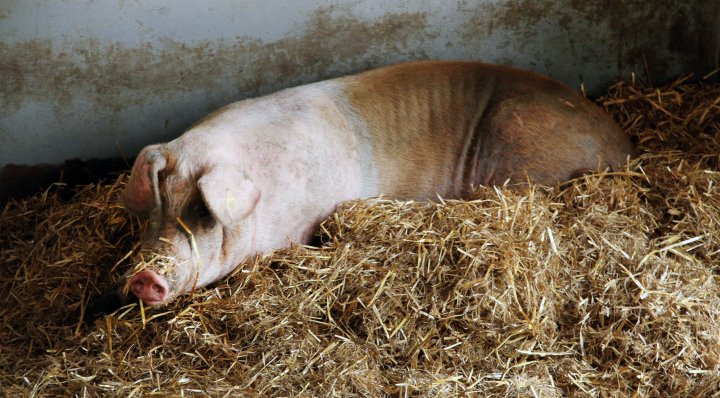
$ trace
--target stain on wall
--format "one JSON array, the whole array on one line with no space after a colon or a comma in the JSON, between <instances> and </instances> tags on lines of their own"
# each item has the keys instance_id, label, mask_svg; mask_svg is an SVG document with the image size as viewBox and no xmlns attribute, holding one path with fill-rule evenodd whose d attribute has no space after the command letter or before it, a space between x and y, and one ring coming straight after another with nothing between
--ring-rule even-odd
<instances>
[{"instance_id":1,"label":"stain on wall","mask_svg":"<svg viewBox=\"0 0 720 398\"><path fill-rule=\"evenodd\" d=\"M498 58L502 63L517 64L544 72L574 86L582 80L591 94L598 95L611 82L634 73L643 78L660 81L667 80L683 73L706 73L718 67L718 52L720 48L720 2L705 1L666 1L661 3L633 0L620 2L571 0L567 1L511 0L492 3L476 8L473 15L464 24L464 39L469 40L499 36L497 48L501 54ZM465 11L472 12L470 7Z\"/></svg>"},{"instance_id":2,"label":"stain on wall","mask_svg":"<svg viewBox=\"0 0 720 398\"><path fill-rule=\"evenodd\" d=\"M267 93L279 89L369 68L375 65L400 61L407 58L427 58L422 49L423 32L427 25L423 13L390 14L373 21L360 21L347 17L331 17L331 9L320 9L315 12L303 31L277 41L265 42L248 36L213 40L198 40L191 43L181 42L165 37L133 47L117 43L103 43L92 37L81 40L65 40L59 46L51 39L38 39L12 44L0 43L0 74L9 77L9 84L0 85L0 100L4 106L0 118L1 163L22 163L55 162L78 156L133 155L141 146L150 142L172 138L199 117L231 101ZM106 140L111 151L84 153L79 146L88 141L99 147ZM33 123L41 125L31 139L27 133ZM41 126L49 113L55 126ZM52 154L42 149L50 142L56 142L51 146ZM72 121L92 120L89 125ZM43 115L33 121L33 112ZM148 122L148 126L139 126L138 121ZM11 150L13 146L23 147L21 151ZM119 145L124 151L114 152Z\"/></svg>"},{"instance_id":3,"label":"stain on wall","mask_svg":"<svg viewBox=\"0 0 720 398\"><path fill-rule=\"evenodd\" d=\"M178 91L190 92L197 89L229 89L248 96L256 96L276 89L330 77L340 64L350 69L361 70L383 62L379 55L386 54L389 60L400 60L393 54L398 47L408 46L426 27L424 14L389 15L377 21L365 23L345 18L331 18L326 10L318 10L304 34L269 43L246 37L210 41L202 40L190 44L165 38L131 48L117 43L107 44L91 38L62 44L60 51L53 51L52 39L34 40L11 45L0 43L0 51L7 61L0 65L0 72L8 78L8 84L0 85L0 98L8 111L18 111L27 100L52 100L55 112L62 113L79 95L103 108L119 111L129 106L141 105L150 97L156 96L170 101ZM369 52L376 53L375 57L365 57Z\"/></svg>"},{"instance_id":4,"label":"stain on wall","mask_svg":"<svg viewBox=\"0 0 720 398\"><path fill-rule=\"evenodd\" d=\"M669 1L662 7L643 1L614 2L607 0L533 0L395 1L366 0L353 2L322 0L287 2L283 0L246 1L210 0L189 7L170 1L142 2L66 2L58 0L31 0L0 6L0 144L0 167L6 164L60 163L69 158L132 156L144 145L176 137L195 120L226 103L288 87L405 60L434 58L473 59L509 64L546 73L577 88L582 81L592 94L597 94L611 82L634 72L660 82L685 72L704 73L718 66L720 3L705 0ZM77 17L73 7L87 7L86 17Z\"/></svg>"}]
</instances>

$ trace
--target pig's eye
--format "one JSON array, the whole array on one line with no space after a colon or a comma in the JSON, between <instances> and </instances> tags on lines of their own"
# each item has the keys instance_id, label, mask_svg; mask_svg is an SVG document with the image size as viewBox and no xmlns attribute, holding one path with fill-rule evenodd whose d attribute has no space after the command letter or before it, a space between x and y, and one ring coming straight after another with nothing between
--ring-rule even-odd
<instances>
[{"instance_id":1,"label":"pig's eye","mask_svg":"<svg viewBox=\"0 0 720 398\"><path fill-rule=\"evenodd\" d=\"M203 227L209 228L213 226L215 222L214 218L208 208L204 201L199 194L189 205L186 211L188 220L197 220L197 224Z\"/></svg>"},{"instance_id":2,"label":"pig's eye","mask_svg":"<svg viewBox=\"0 0 720 398\"><path fill-rule=\"evenodd\" d=\"M212 216L207 206L202 198L200 198L197 202L199 203L196 207L196 216L200 218L212 217Z\"/></svg>"}]
</instances>

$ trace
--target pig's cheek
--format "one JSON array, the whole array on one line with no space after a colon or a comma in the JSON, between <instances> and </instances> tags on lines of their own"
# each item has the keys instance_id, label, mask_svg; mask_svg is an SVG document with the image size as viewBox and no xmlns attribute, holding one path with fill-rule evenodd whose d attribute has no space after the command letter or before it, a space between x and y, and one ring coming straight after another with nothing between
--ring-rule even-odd
<instances>
[{"instance_id":1,"label":"pig's cheek","mask_svg":"<svg viewBox=\"0 0 720 398\"><path fill-rule=\"evenodd\" d=\"M228 234L228 230L224 230L219 226L216 228L205 230L201 236L196 236L198 249L201 258L201 262L198 267L197 257L193 257L192 261L188 262L188 271L189 275L187 286L188 291L192 289L193 285L199 288L219 280L228 274L225 251L232 239L232 235ZM197 256L194 252L192 256Z\"/></svg>"},{"instance_id":2,"label":"pig's cheek","mask_svg":"<svg viewBox=\"0 0 720 398\"><path fill-rule=\"evenodd\" d=\"M221 255L223 266L225 273L231 273L249 254L252 243L252 236L246 232L248 231L239 228L232 230L230 230L223 235L223 241L221 249Z\"/></svg>"},{"instance_id":3,"label":"pig's cheek","mask_svg":"<svg viewBox=\"0 0 720 398\"><path fill-rule=\"evenodd\" d=\"M191 249L191 243L189 239L182 238L175 241L172 247L173 252L170 257L174 258L174 264L167 267L166 278L170 287L170 295L174 297L190 291L196 275L197 263L194 252Z\"/></svg>"},{"instance_id":4,"label":"pig's cheek","mask_svg":"<svg viewBox=\"0 0 720 398\"><path fill-rule=\"evenodd\" d=\"M228 237L220 225L214 229L212 234L208 234L208 240L206 241L204 246L208 249L202 266L206 267L202 277L203 284L211 283L223 276L225 257L225 248L227 247Z\"/></svg>"},{"instance_id":5,"label":"pig's cheek","mask_svg":"<svg viewBox=\"0 0 720 398\"><path fill-rule=\"evenodd\" d=\"M203 287L212 281L213 274L217 269L217 255L218 249L223 238L222 230L213 228L211 229L205 229L195 228L193 232L192 238L185 239L175 244L176 250L176 257L179 262L175 269L171 278L169 278L176 288L177 294L182 294L190 292L195 287L196 289Z\"/></svg>"}]
</instances>

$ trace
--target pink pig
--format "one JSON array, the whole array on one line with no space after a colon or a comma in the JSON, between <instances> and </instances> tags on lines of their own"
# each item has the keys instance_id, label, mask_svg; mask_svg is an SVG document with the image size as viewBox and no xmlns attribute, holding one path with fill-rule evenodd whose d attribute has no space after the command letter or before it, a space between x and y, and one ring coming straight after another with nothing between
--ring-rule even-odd
<instances>
[{"instance_id":1,"label":"pink pig","mask_svg":"<svg viewBox=\"0 0 720 398\"><path fill-rule=\"evenodd\" d=\"M168 143L148 146L138 156L122 198L128 210L150 220L142 248L166 255L170 267L163 272L152 268L124 277L110 294L123 303L127 298L120 293L127 282L131 293L151 306L166 303L195 287L203 287L224 277L249 256L309 240L320 221L329 215L342 201L378 196L403 199L463 198L477 185L534 182L549 185L572 178L583 171L621 165L635 152L629 139L601 109L558 81L530 72L475 62L447 62L438 61L401 64L281 91L267 96L230 104L201 120L180 137ZM96 313L108 312L101 308L107 297L92 311Z\"/></svg>"}]
</instances>

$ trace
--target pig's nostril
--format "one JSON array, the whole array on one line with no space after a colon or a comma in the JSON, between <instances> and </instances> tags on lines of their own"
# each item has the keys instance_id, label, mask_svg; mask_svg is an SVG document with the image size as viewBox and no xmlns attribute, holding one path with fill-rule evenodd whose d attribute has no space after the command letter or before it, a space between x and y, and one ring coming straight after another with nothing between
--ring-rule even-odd
<instances>
[{"instance_id":1,"label":"pig's nostril","mask_svg":"<svg viewBox=\"0 0 720 398\"><path fill-rule=\"evenodd\" d=\"M164 288L163 290L162 286L155 284L153 284L152 287L155 293L160 294L164 293Z\"/></svg>"},{"instance_id":2,"label":"pig's nostril","mask_svg":"<svg viewBox=\"0 0 720 398\"><path fill-rule=\"evenodd\" d=\"M141 280L137 280L137 279L132 281L132 288L133 292L137 292L142 290L144 286L144 282Z\"/></svg>"}]
</instances>

